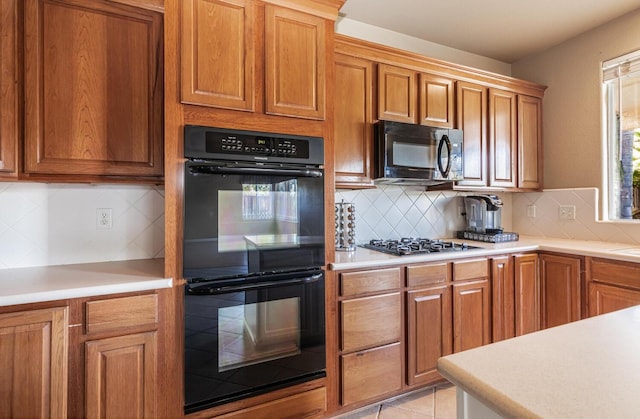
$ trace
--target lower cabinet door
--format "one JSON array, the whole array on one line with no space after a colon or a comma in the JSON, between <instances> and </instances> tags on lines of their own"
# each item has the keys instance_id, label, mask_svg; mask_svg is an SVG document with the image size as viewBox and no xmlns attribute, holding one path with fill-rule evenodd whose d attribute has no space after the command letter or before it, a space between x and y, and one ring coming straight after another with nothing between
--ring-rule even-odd
<instances>
[{"instance_id":1,"label":"lower cabinet door","mask_svg":"<svg viewBox=\"0 0 640 419\"><path fill-rule=\"evenodd\" d=\"M627 289L618 287L595 283L591 283L589 286L588 316L595 316L619 310L640 304L640 291Z\"/></svg>"},{"instance_id":2,"label":"lower cabinet door","mask_svg":"<svg viewBox=\"0 0 640 419\"><path fill-rule=\"evenodd\" d=\"M451 286L445 285L428 289L411 291L407 292L407 326L408 330L407 337L408 343L407 358L407 384L411 385L431 382L441 378L436 368L436 363L439 357L452 353L452 307Z\"/></svg>"},{"instance_id":3,"label":"lower cabinet door","mask_svg":"<svg viewBox=\"0 0 640 419\"><path fill-rule=\"evenodd\" d=\"M148 332L117 337L86 342L86 417L101 418L119 417L136 418L151 418L156 416L156 353L157 339L156 332Z\"/></svg>"},{"instance_id":4,"label":"lower cabinet door","mask_svg":"<svg viewBox=\"0 0 640 419\"><path fill-rule=\"evenodd\" d=\"M490 316L491 318L490 303L490 288L488 280L477 281L462 283L454 283L453 288L453 349L454 353L470 349L491 343Z\"/></svg>"},{"instance_id":5,"label":"lower cabinet door","mask_svg":"<svg viewBox=\"0 0 640 419\"><path fill-rule=\"evenodd\" d=\"M0 418L67 418L68 314L67 306L49 309L33 310L0 314Z\"/></svg>"},{"instance_id":6,"label":"lower cabinet door","mask_svg":"<svg viewBox=\"0 0 640 419\"><path fill-rule=\"evenodd\" d=\"M402 350L400 342L388 345L346 355L341 357L342 401L343 406L363 401L395 391L400 390L402 386Z\"/></svg>"}]
</instances>

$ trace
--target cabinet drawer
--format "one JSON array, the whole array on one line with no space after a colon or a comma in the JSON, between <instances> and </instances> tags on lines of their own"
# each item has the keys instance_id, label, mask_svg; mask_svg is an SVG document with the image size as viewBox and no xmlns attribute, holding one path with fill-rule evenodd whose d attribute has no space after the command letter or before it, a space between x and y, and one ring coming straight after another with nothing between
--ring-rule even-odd
<instances>
[{"instance_id":1,"label":"cabinet drawer","mask_svg":"<svg viewBox=\"0 0 640 419\"><path fill-rule=\"evenodd\" d=\"M594 259L590 263L590 280L610 284L623 286L633 288L640 289L640 264Z\"/></svg>"},{"instance_id":2,"label":"cabinet drawer","mask_svg":"<svg viewBox=\"0 0 640 419\"><path fill-rule=\"evenodd\" d=\"M414 266L410 266L406 267L407 287L418 287L428 285L443 283L448 281L448 263L442 263L440 264L434 264Z\"/></svg>"},{"instance_id":3,"label":"cabinet drawer","mask_svg":"<svg viewBox=\"0 0 640 419\"><path fill-rule=\"evenodd\" d=\"M400 275L400 268L391 268L389 269L383 269L342 273L340 276L340 292L342 296L351 296L383 291L394 290L399 289L401 284Z\"/></svg>"},{"instance_id":4,"label":"cabinet drawer","mask_svg":"<svg viewBox=\"0 0 640 419\"><path fill-rule=\"evenodd\" d=\"M86 303L86 334L113 331L120 331L125 328L147 326L150 328L155 328L158 320L158 303L156 294L146 295L108 299L104 300L92 301Z\"/></svg>"},{"instance_id":5,"label":"cabinet drawer","mask_svg":"<svg viewBox=\"0 0 640 419\"><path fill-rule=\"evenodd\" d=\"M488 259L482 259L480 260L474 260L454 262L453 265L453 280L457 281L475 279L488 277Z\"/></svg>"},{"instance_id":6,"label":"cabinet drawer","mask_svg":"<svg viewBox=\"0 0 640 419\"><path fill-rule=\"evenodd\" d=\"M233 419L249 418L256 419L285 418L318 418L323 417L326 410L326 390L324 386L316 389L268 402L220 416L215 416L219 419Z\"/></svg>"},{"instance_id":7,"label":"cabinet drawer","mask_svg":"<svg viewBox=\"0 0 640 419\"><path fill-rule=\"evenodd\" d=\"M397 343L361 352L347 355L341 357L341 367L342 389L341 399L342 405L347 405L370 399L394 391L400 390L402 386L402 367L401 362L402 356L400 343Z\"/></svg>"},{"instance_id":8,"label":"cabinet drawer","mask_svg":"<svg viewBox=\"0 0 640 419\"><path fill-rule=\"evenodd\" d=\"M401 336L401 303L400 292L356 299L341 302L341 347L343 352L349 352L389 343L399 341Z\"/></svg>"}]
</instances>

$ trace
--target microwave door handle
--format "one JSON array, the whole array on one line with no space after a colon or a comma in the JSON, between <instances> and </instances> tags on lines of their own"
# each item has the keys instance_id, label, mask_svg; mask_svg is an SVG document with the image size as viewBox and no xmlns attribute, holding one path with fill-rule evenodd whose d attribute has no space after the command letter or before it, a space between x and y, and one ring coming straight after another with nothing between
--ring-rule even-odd
<instances>
[{"instance_id":1,"label":"microwave door handle","mask_svg":"<svg viewBox=\"0 0 640 419\"><path fill-rule=\"evenodd\" d=\"M211 295L228 293L233 292L257 290L261 289L284 286L288 285L307 284L315 282L323 277L323 273L317 274L305 277L286 280L279 280L247 284L241 284L219 287L214 284L201 285L188 288L188 293L192 295Z\"/></svg>"},{"instance_id":2,"label":"microwave door handle","mask_svg":"<svg viewBox=\"0 0 640 419\"><path fill-rule=\"evenodd\" d=\"M234 167L211 165L200 165L191 167L191 173L196 174L237 174L260 175L273 175L288 176L311 177L319 178L323 176L322 170L304 169L283 169L259 167Z\"/></svg>"},{"instance_id":3,"label":"microwave door handle","mask_svg":"<svg viewBox=\"0 0 640 419\"><path fill-rule=\"evenodd\" d=\"M443 135L439 143L437 155L437 160L438 168L441 174L445 178L447 178L451 167L452 159L451 149L452 149L451 143L447 135ZM442 163L442 152L445 145L447 149L447 163L446 168L443 168Z\"/></svg>"}]
</instances>

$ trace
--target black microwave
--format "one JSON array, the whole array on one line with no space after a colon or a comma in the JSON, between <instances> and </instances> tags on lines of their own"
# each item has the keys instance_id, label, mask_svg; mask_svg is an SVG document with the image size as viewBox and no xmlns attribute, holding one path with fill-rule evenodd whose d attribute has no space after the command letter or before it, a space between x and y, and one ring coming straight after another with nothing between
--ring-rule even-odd
<instances>
[{"instance_id":1,"label":"black microwave","mask_svg":"<svg viewBox=\"0 0 640 419\"><path fill-rule=\"evenodd\" d=\"M422 185L427 186L463 180L463 130L449 129L381 120L375 124L375 182L381 184L414 185Z\"/></svg>"}]
</instances>

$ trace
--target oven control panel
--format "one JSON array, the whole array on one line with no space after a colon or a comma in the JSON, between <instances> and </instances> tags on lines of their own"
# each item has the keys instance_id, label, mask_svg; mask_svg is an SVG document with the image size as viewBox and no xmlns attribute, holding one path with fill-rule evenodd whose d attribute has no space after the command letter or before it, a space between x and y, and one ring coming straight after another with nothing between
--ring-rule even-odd
<instances>
[{"instance_id":1,"label":"oven control panel","mask_svg":"<svg viewBox=\"0 0 640 419\"><path fill-rule=\"evenodd\" d=\"M184 125L184 156L189 159L232 161L246 161L251 162L296 164L319 166L324 164L324 139L320 137L251 131L191 125Z\"/></svg>"},{"instance_id":2,"label":"oven control panel","mask_svg":"<svg viewBox=\"0 0 640 419\"><path fill-rule=\"evenodd\" d=\"M234 154L256 155L298 158L309 158L309 141L304 139L293 139L274 137L243 135L219 135L219 133L207 133L206 140L206 152L211 153Z\"/></svg>"}]
</instances>

